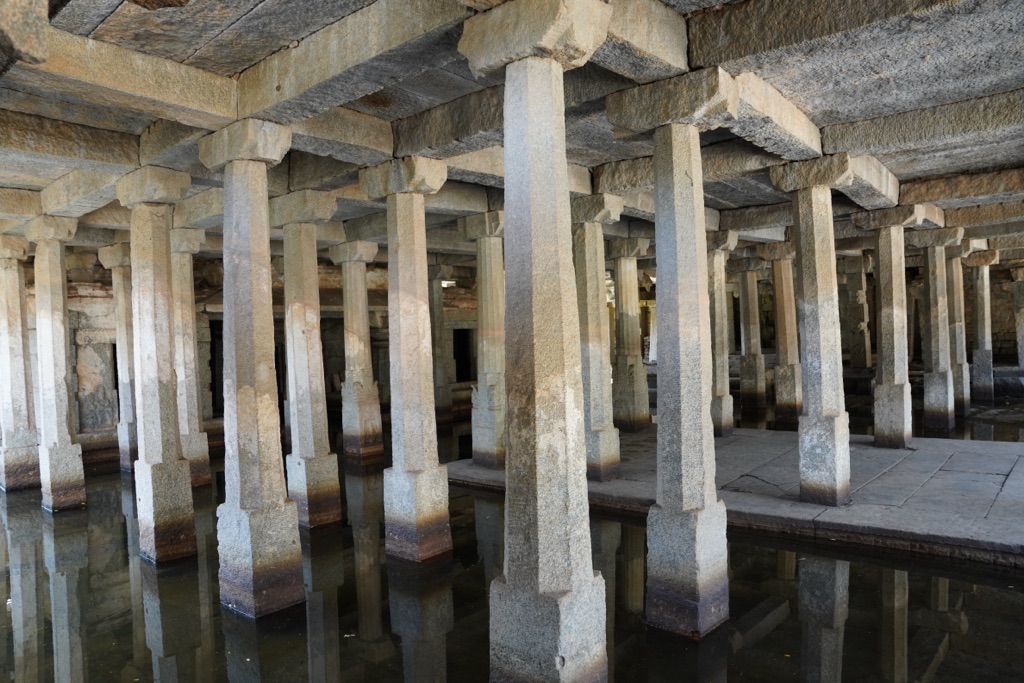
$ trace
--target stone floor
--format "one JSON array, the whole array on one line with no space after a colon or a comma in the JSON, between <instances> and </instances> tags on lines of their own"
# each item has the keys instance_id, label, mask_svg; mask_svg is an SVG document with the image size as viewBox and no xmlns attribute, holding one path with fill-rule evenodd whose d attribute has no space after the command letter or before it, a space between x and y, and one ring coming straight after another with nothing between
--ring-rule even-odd
<instances>
[{"instance_id":1,"label":"stone floor","mask_svg":"<svg viewBox=\"0 0 1024 683\"><path fill-rule=\"evenodd\" d=\"M908 450L874 449L871 436L851 436L851 503L836 509L799 502L798 448L796 432L738 429L728 437L716 439L718 488L728 510L729 529L800 537L822 543L839 542L1024 568L1024 447L1018 443L916 438ZM593 511L643 518L654 499L656 429L651 428L641 434L621 434L622 477L610 482L591 482L589 494ZM495 491L504 489L504 473L484 470L463 459L448 465L451 484L471 489Z\"/></svg>"}]
</instances>

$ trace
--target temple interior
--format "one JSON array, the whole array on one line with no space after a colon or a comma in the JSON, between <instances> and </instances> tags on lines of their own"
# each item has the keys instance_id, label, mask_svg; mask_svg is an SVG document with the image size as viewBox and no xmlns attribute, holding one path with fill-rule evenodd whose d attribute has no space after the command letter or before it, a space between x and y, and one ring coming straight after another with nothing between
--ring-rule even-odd
<instances>
[{"instance_id":1,"label":"temple interior","mask_svg":"<svg viewBox=\"0 0 1024 683\"><path fill-rule=\"evenodd\" d=\"M1024 3L999 0L0 0L0 591L0 679L20 681L765 681L951 682L1024 680Z\"/></svg>"}]
</instances>

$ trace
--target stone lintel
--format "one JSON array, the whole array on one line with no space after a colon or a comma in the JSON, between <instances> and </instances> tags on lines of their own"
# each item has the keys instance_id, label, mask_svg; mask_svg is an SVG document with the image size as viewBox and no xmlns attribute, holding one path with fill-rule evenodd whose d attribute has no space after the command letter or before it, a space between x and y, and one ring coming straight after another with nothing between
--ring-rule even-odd
<instances>
[{"instance_id":1,"label":"stone lintel","mask_svg":"<svg viewBox=\"0 0 1024 683\"><path fill-rule=\"evenodd\" d=\"M332 192L311 190L301 190L274 198L269 200L269 208L270 224L272 228L279 228L292 223L318 223L330 220L337 210L337 204L336 193Z\"/></svg>"},{"instance_id":2,"label":"stone lintel","mask_svg":"<svg viewBox=\"0 0 1024 683\"><path fill-rule=\"evenodd\" d=\"M145 166L119 179L116 184L118 201L125 207L131 208L138 203L174 204L183 198L191 185L191 176L186 173L155 166Z\"/></svg>"},{"instance_id":3,"label":"stone lintel","mask_svg":"<svg viewBox=\"0 0 1024 683\"><path fill-rule=\"evenodd\" d=\"M965 238L958 244L946 248L946 259L963 258L976 252L989 249L989 239L971 239Z\"/></svg>"},{"instance_id":4,"label":"stone lintel","mask_svg":"<svg viewBox=\"0 0 1024 683\"><path fill-rule=\"evenodd\" d=\"M877 241L874 236L866 235L864 236L835 239L835 247L837 255L850 256L860 256L865 249L874 249L877 245Z\"/></svg>"},{"instance_id":5,"label":"stone lintel","mask_svg":"<svg viewBox=\"0 0 1024 683\"><path fill-rule=\"evenodd\" d=\"M127 242L119 242L108 246L102 247L98 250L98 258L101 264L105 269L110 270L120 267L131 267L130 250L130 244Z\"/></svg>"},{"instance_id":6,"label":"stone lintel","mask_svg":"<svg viewBox=\"0 0 1024 683\"><path fill-rule=\"evenodd\" d=\"M484 213L458 218L458 230L462 239L473 240L483 237L504 237L504 211L492 211Z\"/></svg>"},{"instance_id":7,"label":"stone lintel","mask_svg":"<svg viewBox=\"0 0 1024 683\"><path fill-rule=\"evenodd\" d=\"M206 235L204 230L200 229L187 229L177 228L170 231L171 252L176 253L180 253L195 254L205 248L206 242Z\"/></svg>"},{"instance_id":8,"label":"stone lintel","mask_svg":"<svg viewBox=\"0 0 1024 683\"><path fill-rule=\"evenodd\" d=\"M173 227L178 228L198 228L211 229L219 226L223 223L224 205L224 190L220 188L211 188L185 199L177 203L174 210Z\"/></svg>"},{"instance_id":9,"label":"stone lintel","mask_svg":"<svg viewBox=\"0 0 1024 683\"><path fill-rule=\"evenodd\" d=\"M914 204L912 205L901 205L891 208L865 212L853 213L850 218L853 224L863 230L877 230L885 228L899 226L911 229L928 229L941 228L945 226L945 218L943 210L937 206L930 204Z\"/></svg>"},{"instance_id":10,"label":"stone lintel","mask_svg":"<svg viewBox=\"0 0 1024 683\"><path fill-rule=\"evenodd\" d=\"M447 165L443 161L417 156L412 156L386 162L360 171L360 187L370 199L381 199L393 194L404 193L435 194L441 189L447 178Z\"/></svg>"},{"instance_id":11,"label":"stone lintel","mask_svg":"<svg viewBox=\"0 0 1024 683\"><path fill-rule=\"evenodd\" d=\"M158 119L143 132L139 139L139 157L141 165L153 165L185 170L194 163L198 140L210 134L209 130L186 125L172 120Z\"/></svg>"},{"instance_id":12,"label":"stone lintel","mask_svg":"<svg viewBox=\"0 0 1024 683\"><path fill-rule=\"evenodd\" d=\"M606 39L613 11L612 7L601 0L515 0L465 20L458 50L468 59L470 68L478 77L495 73L510 63L530 57L544 57L557 60L565 70L583 66Z\"/></svg>"},{"instance_id":13,"label":"stone lintel","mask_svg":"<svg viewBox=\"0 0 1024 683\"><path fill-rule=\"evenodd\" d=\"M36 242L43 240L55 240L65 242L71 240L77 232L78 220L74 218L42 215L31 219L25 225L25 236L29 241Z\"/></svg>"},{"instance_id":14,"label":"stone lintel","mask_svg":"<svg viewBox=\"0 0 1024 683\"><path fill-rule=\"evenodd\" d=\"M650 245L650 240L646 238L634 237L629 238L615 239L606 241L606 258L610 260L622 258L642 258L647 256Z\"/></svg>"},{"instance_id":15,"label":"stone lintel","mask_svg":"<svg viewBox=\"0 0 1024 683\"><path fill-rule=\"evenodd\" d=\"M323 157L331 157L335 159L360 165L380 163L394 155L394 134L390 123L367 114L340 107L333 107L319 115L292 123L292 148Z\"/></svg>"},{"instance_id":16,"label":"stone lintel","mask_svg":"<svg viewBox=\"0 0 1024 683\"><path fill-rule=\"evenodd\" d=\"M56 180L42 190L40 196L43 214L68 217L79 217L106 206L116 198L116 185L119 175L97 170L77 169Z\"/></svg>"},{"instance_id":17,"label":"stone lintel","mask_svg":"<svg viewBox=\"0 0 1024 683\"><path fill-rule=\"evenodd\" d=\"M739 237L735 231L725 231L707 232L706 236L707 242L707 251L720 251L729 252L736 249Z\"/></svg>"},{"instance_id":18,"label":"stone lintel","mask_svg":"<svg viewBox=\"0 0 1024 683\"><path fill-rule=\"evenodd\" d=\"M1015 235L1006 235L988 239L987 244L988 248L1002 251L1012 249L1019 249L1024 248L1024 235L1019 234Z\"/></svg>"},{"instance_id":19,"label":"stone lintel","mask_svg":"<svg viewBox=\"0 0 1024 683\"><path fill-rule=\"evenodd\" d=\"M635 134L644 134L671 123L694 125L702 130L714 129L736 119L739 109L739 94L733 77L718 66L610 94L606 99L606 111L608 119L616 129L615 137L631 137Z\"/></svg>"},{"instance_id":20,"label":"stone lintel","mask_svg":"<svg viewBox=\"0 0 1024 683\"><path fill-rule=\"evenodd\" d=\"M686 21L682 14L673 10L659 0L608 0L612 10L612 18L608 28L607 38L591 57L590 61L614 73L619 74L639 83L648 83L681 74L689 70L687 50L688 45Z\"/></svg>"},{"instance_id":21,"label":"stone lintel","mask_svg":"<svg viewBox=\"0 0 1024 683\"><path fill-rule=\"evenodd\" d=\"M989 204L952 209L946 212L947 221L950 225L967 227L1010 223L1024 220L1024 202L1010 202L1012 203Z\"/></svg>"},{"instance_id":22,"label":"stone lintel","mask_svg":"<svg viewBox=\"0 0 1024 683\"><path fill-rule=\"evenodd\" d=\"M625 207L624 199L617 195L604 193L587 196L575 197L570 200L573 224L587 223L599 223L606 224L613 223L619 220Z\"/></svg>"},{"instance_id":23,"label":"stone lintel","mask_svg":"<svg viewBox=\"0 0 1024 683\"><path fill-rule=\"evenodd\" d=\"M379 250L378 244L366 241L353 241L335 245L329 248L329 257L334 263L339 265L348 262L360 262L369 263L373 262L376 257Z\"/></svg>"},{"instance_id":24,"label":"stone lintel","mask_svg":"<svg viewBox=\"0 0 1024 683\"><path fill-rule=\"evenodd\" d=\"M771 243L758 244L755 249L758 257L766 261L789 260L795 259L796 255L796 247L794 242L775 242Z\"/></svg>"},{"instance_id":25,"label":"stone lintel","mask_svg":"<svg viewBox=\"0 0 1024 683\"><path fill-rule=\"evenodd\" d=\"M863 253L858 256L848 256L840 261L840 267L836 270L850 274L870 273L873 272L874 262L872 256Z\"/></svg>"},{"instance_id":26,"label":"stone lintel","mask_svg":"<svg viewBox=\"0 0 1024 683\"><path fill-rule=\"evenodd\" d=\"M762 271L770 268L770 263L760 258L730 258L726 263L728 272L741 272Z\"/></svg>"},{"instance_id":27,"label":"stone lintel","mask_svg":"<svg viewBox=\"0 0 1024 683\"><path fill-rule=\"evenodd\" d=\"M199 156L202 163L208 168L214 171L220 170L230 162L237 160L249 160L260 161L270 165L278 165L290 148L292 134L289 128L273 123L256 119L243 119L228 126L199 140Z\"/></svg>"},{"instance_id":28,"label":"stone lintel","mask_svg":"<svg viewBox=\"0 0 1024 683\"><path fill-rule=\"evenodd\" d=\"M41 193L37 191L12 188L0 188L0 219L16 221L28 220L42 213Z\"/></svg>"},{"instance_id":29,"label":"stone lintel","mask_svg":"<svg viewBox=\"0 0 1024 683\"><path fill-rule=\"evenodd\" d=\"M1011 277L1013 282L1024 282L1024 268L1010 268Z\"/></svg>"},{"instance_id":30,"label":"stone lintel","mask_svg":"<svg viewBox=\"0 0 1024 683\"><path fill-rule=\"evenodd\" d=\"M907 232L905 236L906 245L920 248L958 246L963 239L964 231L963 227L956 227L954 228L942 228L929 230L911 231Z\"/></svg>"},{"instance_id":31,"label":"stone lintel","mask_svg":"<svg viewBox=\"0 0 1024 683\"><path fill-rule=\"evenodd\" d=\"M976 251L968 255L963 258L963 265L970 267L977 267L998 265L1000 261L1000 252L994 249L985 249L987 250Z\"/></svg>"},{"instance_id":32,"label":"stone lintel","mask_svg":"<svg viewBox=\"0 0 1024 683\"><path fill-rule=\"evenodd\" d=\"M348 241L344 222L340 221L329 221L317 224L317 232L316 230L318 248L329 247L337 245Z\"/></svg>"},{"instance_id":33,"label":"stone lintel","mask_svg":"<svg viewBox=\"0 0 1024 683\"><path fill-rule=\"evenodd\" d=\"M739 105L736 120L725 124L735 134L755 144L760 148L789 160L805 160L822 156L820 133L816 125L796 106L771 85L753 73L746 72L736 77L735 84L738 90Z\"/></svg>"},{"instance_id":34,"label":"stone lintel","mask_svg":"<svg viewBox=\"0 0 1024 683\"><path fill-rule=\"evenodd\" d=\"M962 205L976 204L979 198L1005 198L1009 201L1024 196L1024 168L1013 168L1005 170L931 179L910 181L901 183L901 203L911 204L918 203L940 203L950 208Z\"/></svg>"},{"instance_id":35,"label":"stone lintel","mask_svg":"<svg viewBox=\"0 0 1024 683\"><path fill-rule=\"evenodd\" d=\"M26 260L28 255L28 242L25 238L14 235L0 235L0 259L5 259Z\"/></svg>"},{"instance_id":36,"label":"stone lintel","mask_svg":"<svg viewBox=\"0 0 1024 683\"><path fill-rule=\"evenodd\" d=\"M826 186L838 190L865 209L878 209L896 206L899 194L899 183L893 174L875 158L866 156L854 157L845 152L808 161L796 162L771 168L769 172L774 185L785 193L817 186Z\"/></svg>"}]
</instances>

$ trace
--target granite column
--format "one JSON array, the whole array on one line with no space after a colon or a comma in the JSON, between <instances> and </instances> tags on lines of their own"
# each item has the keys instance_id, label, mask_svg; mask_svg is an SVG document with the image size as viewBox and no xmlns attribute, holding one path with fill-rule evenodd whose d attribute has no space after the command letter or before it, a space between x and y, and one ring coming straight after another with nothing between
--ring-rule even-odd
<instances>
[{"instance_id":1,"label":"granite column","mask_svg":"<svg viewBox=\"0 0 1024 683\"><path fill-rule=\"evenodd\" d=\"M116 357L118 384L119 418L117 430L120 455L120 467L123 472L130 472L137 457L138 441L135 409L134 356L134 346L130 246L125 240L100 249L97 255L103 267L111 270L115 313Z\"/></svg>"},{"instance_id":2,"label":"granite column","mask_svg":"<svg viewBox=\"0 0 1024 683\"><path fill-rule=\"evenodd\" d=\"M963 268L961 256L947 258L946 267L951 367L953 380L954 410L957 415L965 415L969 412L971 399L970 369L967 360L967 352ZM958 252L960 247L954 247Z\"/></svg>"},{"instance_id":3,"label":"granite column","mask_svg":"<svg viewBox=\"0 0 1024 683\"><path fill-rule=\"evenodd\" d=\"M649 247L649 240L644 238L627 238L609 241L607 257L613 261L614 267L616 325L615 330L616 337L612 392L613 392L614 425L624 432L638 432L647 427L651 421L646 367L643 362L642 355L637 258L646 255Z\"/></svg>"},{"instance_id":4,"label":"granite column","mask_svg":"<svg viewBox=\"0 0 1024 683\"><path fill-rule=\"evenodd\" d=\"M924 332L924 363L925 367L924 388L924 430L945 434L951 432L955 422L953 378L951 364L945 246L928 246L924 248L925 255L926 304L927 323Z\"/></svg>"},{"instance_id":5,"label":"granite column","mask_svg":"<svg viewBox=\"0 0 1024 683\"><path fill-rule=\"evenodd\" d=\"M761 345L760 318L757 269L740 272L740 303L741 337L740 379L741 409L742 413L756 415L764 411L766 404L766 389L765 362Z\"/></svg>"},{"instance_id":6,"label":"granite column","mask_svg":"<svg viewBox=\"0 0 1024 683\"><path fill-rule=\"evenodd\" d=\"M964 259L964 263L973 267L974 283L974 346L971 365L971 395L973 400L990 402L994 400L993 353L992 339L990 266L998 263L998 250L978 252L970 255Z\"/></svg>"},{"instance_id":7,"label":"granite column","mask_svg":"<svg viewBox=\"0 0 1024 683\"><path fill-rule=\"evenodd\" d=\"M732 297L728 291L726 279L726 263L730 251L736 246L737 238L735 232L728 232L729 237L721 244L709 245L708 258L710 309L712 330L711 335L713 366L712 370L713 380L711 404L711 414L715 436L729 436L734 426L734 412L733 399L730 392L729 362L731 333L730 320Z\"/></svg>"},{"instance_id":8,"label":"granite column","mask_svg":"<svg viewBox=\"0 0 1024 683\"><path fill-rule=\"evenodd\" d=\"M877 243L875 276L879 293L877 362L873 409L875 446L889 448L906 448L912 437L911 393L908 372L909 357L907 338L907 304L904 239L904 227L900 225L883 226L877 230Z\"/></svg>"}]
</instances>

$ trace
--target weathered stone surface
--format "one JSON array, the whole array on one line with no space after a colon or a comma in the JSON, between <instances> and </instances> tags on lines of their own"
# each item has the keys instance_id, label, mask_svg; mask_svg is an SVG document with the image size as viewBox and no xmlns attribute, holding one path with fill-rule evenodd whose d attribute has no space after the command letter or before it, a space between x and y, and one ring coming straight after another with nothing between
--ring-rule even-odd
<instances>
[{"instance_id":1,"label":"weathered stone surface","mask_svg":"<svg viewBox=\"0 0 1024 683\"><path fill-rule=\"evenodd\" d=\"M51 215L76 218L106 206L116 198L116 189L117 175L95 170L76 170L64 176L45 188L40 194L42 212Z\"/></svg>"},{"instance_id":2,"label":"weathered stone surface","mask_svg":"<svg viewBox=\"0 0 1024 683\"><path fill-rule=\"evenodd\" d=\"M703 130L715 129L737 118L739 107L739 94L733 78L721 68L704 69L661 81L614 93L606 98L607 114L609 121L618 128L636 133L648 132L660 126L672 123L692 124Z\"/></svg>"},{"instance_id":3,"label":"weathered stone surface","mask_svg":"<svg viewBox=\"0 0 1024 683\"><path fill-rule=\"evenodd\" d=\"M130 209L141 203L173 204L184 197L191 184L191 179L188 174L156 166L146 166L119 179L116 184L118 199L122 206Z\"/></svg>"},{"instance_id":4,"label":"weathered stone surface","mask_svg":"<svg viewBox=\"0 0 1024 683\"><path fill-rule=\"evenodd\" d=\"M875 230L897 226L905 228L921 229L942 228L946 223L943 210L937 206L930 204L899 205L889 209L881 209L873 211L853 213L849 218L857 228L864 230Z\"/></svg>"},{"instance_id":5,"label":"weathered stone surface","mask_svg":"<svg viewBox=\"0 0 1024 683\"><path fill-rule=\"evenodd\" d=\"M907 182L901 184L900 203L907 204L930 203L945 209L955 208L983 203L1017 202L1024 199L1024 168L1015 168L1006 170Z\"/></svg>"},{"instance_id":6,"label":"weathered stone surface","mask_svg":"<svg viewBox=\"0 0 1024 683\"><path fill-rule=\"evenodd\" d=\"M982 251L977 251L963 258L963 266L979 268L999 264L999 252L996 250L984 250Z\"/></svg>"},{"instance_id":7,"label":"weathered stone surface","mask_svg":"<svg viewBox=\"0 0 1024 683\"><path fill-rule=\"evenodd\" d=\"M291 142L291 132L288 128L266 121L248 118L238 121L217 132L207 136L199 140L199 152L202 163L212 170L220 170L231 161L238 160L260 161L272 165L279 163L290 148Z\"/></svg>"},{"instance_id":8,"label":"weathered stone surface","mask_svg":"<svg viewBox=\"0 0 1024 683\"><path fill-rule=\"evenodd\" d=\"M946 247L959 245L963 239L963 228L956 227L954 228L946 228L926 230L915 230L906 235L906 242L911 246L919 248Z\"/></svg>"},{"instance_id":9,"label":"weathered stone surface","mask_svg":"<svg viewBox=\"0 0 1024 683\"><path fill-rule=\"evenodd\" d=\"M821 143L818 128L797 106L783 96L770 84L756 75L748 72L739 75L735 80L739 100L736 121L726 124L730 130L766 151L790 160L811 159L821 156Z\"/></svg>"},{"instance_id":10,"label":"weathered stone surface","mask_svg":"<svg viewBox=\"0 0 1024 683\"><path fill-rule=\"evenodd\" d=\"M360 187L370 199L381 199L397 193L435 194L439 191L447 179L447 167L444 162L423 157L408 157L398 159L370 168L360 170Z\"/></svg>"},{"instance_id":11,"label":"weathered stone surface","mask_svg":"<svg viewBox=\"0 0 1024 683\"><path fill-rule=\"evenodd\" d=\"M8 166L27 166L56 164L61 167L89 169L118 174L126 173L138 166L138 141L136 137L0 109L0 152Z\"/></svg>"},{"instance_id":12,"label":"weathered stone surface","mask_svg":"<svg viewBox=\"0 0 1024 683\"><path fill-rule=\"evenodd\" d=\"M288 188L293 191L308 189L321 190L331 190L358 182L359 165L294 150L289 155L289 167Z\"/></svg>"},{"instance_id":13,"label":"weathered stone surface","mask_svg":"<svg viewBox=\"0 0 1024 683\"><path fill-rule=\"evenodd\" d=\"M32 64L43 63L48 57L47 24L47 4L34 0L11 0L0 7L0 74L4 73L10 61L19 60Z\"/></svg>"},{"instance_id":14,"label":"weathered stone surface","mask_svg":"<svg viewBox=\"0 0 1024 683\"><path fill-rule=\"evenodd\" d=\"M590 58L591 62L640 83L646 83L674 76L688 71L686 25L685 19L658 0L611 0L612 14L606 39Z\"/></svg>"},{"instance_id":15,"label":"weathered stone surface","mask_svg":"<svg viewBox=\"0 0 1024 683\"><path fill-rule=\"evenodd\" d=\"M269 203L270 217L270 224L272 228L278 228L295 223L320 223L330 220L335 214L337 207L337 201L334 193L310 190L301 190L271 199Z\"/></svg>"},{"instance_id":16,"label":"weathered stone surface","mask_svg":"<svg viewBox=\"0 0 1024 683\"><path fill-rule=\"evenodd\" d=\"M117 427L120 465L122 472L131 472L133 462L137 457L137 424L135 407L136 403L134 383L134 322L133 317L130 245L126 242L119 242L98 250L98 257L103 267L112 271L112 285L114 298L115 316L116 361L117 365L119 414Z\"/></svg>"},{"instance_id":17,"label":"weathered stone surface","mask_svg":"<svg viewBox=\"0 0 1024 683\"><path fill-rule=\"evenodd\" d=\"M51 2L50 21L52 26L61 30L83 36L87 36L118 8L124 0L76 0L72 2L66 2L55 12Z\"/></svg>"},{"instance_id":18,"label":"weathered stone surface","mask_svg":"<svg viewBox=\"0 0 1024 683\"><path fill-rule=\"evenodd\" d=\"M223 223L225 191L220 188L212 188L196 194L177 203L174 212L174 228L195 228L208 229L218 227Z\"/></svg>"},{"instance_id":19,"label":"weathered stone surface","mask_svg":"<svg viewBox=\"0 0 1024 683\"><path fill-rule=\"evenodd\" d=\"M575 197L571 199L572 220L574 224L589 223L593 222L605 224L618 221L624 208L624 202L622 198L616 195L605 193L581 197Z\"/></svg>"},{"instance_id":20,"label":"weathered stone surface","mask_svg":"<svg viewBox=\"0 0 1024 683\"><path fill-rule=\"evenodd\" d=\"M1010 202L1012 203L989 204L985 205L952 209L946 212L947 222L950 226L972 226L993 225L1018 222L1024 219L1024 202Z\"/></svg>"},{"instance_id":21,"label":"weathered stone surface","mask_svg":"<svg viewBox=\"0 0 1024 683\"><path fill-rule=\"evenodd\" d=\"M414 154L443 158L474 152L496 145L501 145L503 140L503 87L496 87L469 94L394 123L395 141L395 153L398 157Z\"/></svg>"},{"instance_id":22,"label":"weathered stone surface","mask_svg":"<svg viewBox=\"0 0 1024 683\"><path fill-rule=\"evenodd\" d=\"M605 41L613 12L613 8L598 0L516 0L470 18L464 23L463 35L459 43L459 52L468 58L471 70L478 76L485 76L497 71L508 64L528 57L539 56L556 60L566 69L582 66Z\"/></svg>"},{"instance_id":23,"label":"weathered stone surface","mask_svg":"<svg viewBox=\"0 0 1024 683\"><path fill-rule=\"evenodd\" d=\"M873 157L855 157L842 153L814 160L794 163L772 168L770 172L772 181L779 189L789 192L814 186L825 186L837 189L865 209L881 209L895 206L899 195L899 184L895 176Z\"/></svg>"},{"instance_id":24,"label":"weathered stone surface","mask_svg":"<svg viewBox=\"0 0 1024 683\"><path fill-rule=\"evenodd\" d=\"M306 152L360 165L380 163L391 157L394 151L394 138L391 126L386 121L342 107L333 107L320 114L292 124L292 148Z\"/></svg>"},{"instance_id":25,"label":"weathered stone surface","mask_svg":"<svg viewBox=\"0 0 1024 683\"><path fill-rule=\"evenodd\" d=\"M139 139L139 156L141 165L155 165L182 171L193 170L198 161L198 140L209 134L208 130L185 125L177 122L160 119L148 126Z\"/></svg>"},{"instance_id":26,"label":"weathered stone surface","mask_svg":"<svg viewBox=\"0 0 1024 683\"><path fill-rule=\"evenodd\" d=\"M0 188L0 218L19 222L28 220L40 215L42 211L41 193L36 191L10 188Z\"/></svg>"}]
</instances>

